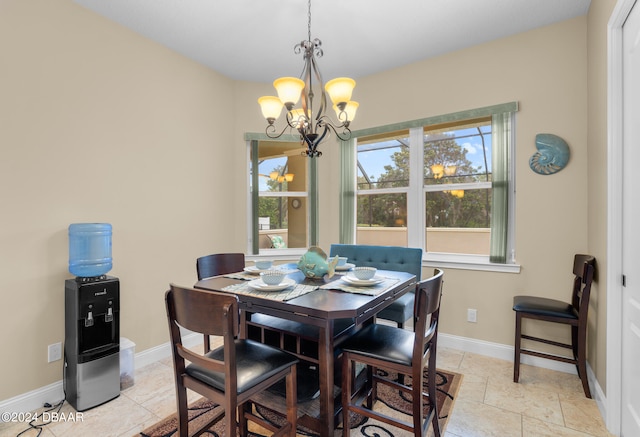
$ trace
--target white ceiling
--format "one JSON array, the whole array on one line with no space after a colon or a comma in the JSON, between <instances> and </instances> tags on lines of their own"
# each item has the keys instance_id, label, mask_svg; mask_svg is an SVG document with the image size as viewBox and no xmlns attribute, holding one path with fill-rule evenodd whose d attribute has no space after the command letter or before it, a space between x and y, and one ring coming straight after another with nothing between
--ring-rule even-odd
<instances>
[{"instance_id":1,"label":"white ceiling","mask_svg":"<svg viewBox=\"0 0 640 437\"><path fill-rule=\"evenodd\" d=\"M449 52L586 14L592 0L312 0L311 36L322 41L324 56L318 60L324 80L339 76L361 77ZM231 78L259 82L270 82L279 76L299 76L302 70L302 55L294 54L293 46L308 37L307 0L73 0L79 4L142 35L170 48Z\"/></svg>"}]
</instances>

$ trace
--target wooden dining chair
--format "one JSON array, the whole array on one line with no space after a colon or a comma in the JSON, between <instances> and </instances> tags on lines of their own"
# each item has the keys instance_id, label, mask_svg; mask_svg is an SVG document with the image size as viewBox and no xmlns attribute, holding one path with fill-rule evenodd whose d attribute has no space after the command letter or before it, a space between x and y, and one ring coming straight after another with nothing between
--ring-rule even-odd
<instances>
[{"instance_id":1,"label":"wooden dining chair","mask_svg":"<svg viewBox=\"0 0 640 437\"><path fill-rule=\"evenodd\" d=\"M574 258L573 269L574 278L570 302L534 296L515 296L513 302L513 309L516 314L515 337L514 382L519 382L520 364L521 354L529 355L576 365L586 397L591 398L586 369L586 342L590 294L595 268L595 257L588 255L575 254ZM547 322L571 325L571 344L556 341L536 336L527 335L522 332L522 319L532 319ZM565 356L531 350L522 347L522 339L529 340L572 350L572 357Z\"/></svg>"},{"instance_id":2,"label":"wooden dining chair","mask_svg":"<svg viewBox=\"0 0 640 437\"><path fill-rule=\"evenodd\" d=\"M178 417L178 436L183 437L202 432L210 427L218 420L224 420L226 435L236 435L237 429L242 437L248 434L247 421L251 420L272 432L274 436L295 436L297 423L296 373L297 358L279 349L249 340L238 339L239 327L238 299L235 295L180 287L172 285L165 296L175 376ZM251 402L253 397L285 379L286 387L287 422L279 428L252 413ZM187 388L196 392L225 408L222 412L197 430L188 430ZM181 327L198 333L222 336L223 345L202 355L184 347L181 336Z\"/></svg>"},{"instance_id":3,"label":"wooden dining chair","mask_svg":"<svg viewBox=\"0 0 640 437\"><path fill-rule=\"evenodd\" d=\"M198 280L242 271L245 267L245 257L243 253L218 253L204 256L197 258L196 263L196 269ZM211 343L210 336L204 335L204 353L211 351Z\"/></svg>"},{"instance_id":4,"label":"wooden dining chair","mask_svg":"<svg viewBox=\"0 0 640 437\"><path fill-rule=\"evenodd\" d=\"M220 253L216 254L211 254L197 258L196 263L196 268L198 280L210 277L238 272L242 272L245 267L245 257L243 253Z\"/></svg>"},{"instance_id":5,"label":"wooden dining chair","mask_svg":"<svg viewBox=\"0 0 640 437\"><path fill-rule=\"evenodd\" d=\"M433 276L420 282L415 291L416 296L413 313L416 320L413 332L401 328L380 324L370 324L356 333L342 344L342 376L343 436L348 437L350 432L349 423L350 412L363 415L414 433L415 436L425 436L431 422L435 437L440 437L436 397L436 356L439 313L443 280L443 271L436 269ZM377 384L385 384L404 393L408 393L412 400L412 422L393 417L373 410L377 397ZM354 367L356 362L366 364L367 380L361 387L356 387ZM411 386L407 386L398 379L393 380L385 376L388 372L395 372L413 377ZM422 391L426 372L427 394ZM428 414L424 414L424 406L428 404ZM378 373L377 369L385 370Z\"/></svg>"}]
</instances>

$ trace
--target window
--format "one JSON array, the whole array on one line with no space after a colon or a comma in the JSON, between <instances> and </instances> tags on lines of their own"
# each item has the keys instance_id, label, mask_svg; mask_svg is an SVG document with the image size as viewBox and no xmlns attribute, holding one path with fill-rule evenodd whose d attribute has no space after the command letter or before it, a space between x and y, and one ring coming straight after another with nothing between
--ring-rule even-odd
<instances>
[{"instance_id":1,"label":"window","mask_svg":"<svg viewBox=\"0 0 640 437\"><path fill-rule=\"evenodd\" d=\"M354 132L354 139L344 145L355 154L355 170L351 170L356 192L353 202L353 214L354 232L349 232L349 205L343 205L341 216L347 219L341 230L341 242L348 243L392 245L422 247L425 252L425 259L463 262L513 264L513 175L511 158L513 145L511 123L518 104L513 103L388 126ZM343 196L350 191L348 177L341 185Z\"/></svg>"},{"instance_id":2,"label":"window","mask_svg":"<svg viewBox=\"0 0 640 437\"><path fill-rule=\"evenodd\" d=\"M356 244L362 244L407 246L407 201L409 190L409 131L403 131L380 137L375 136L358 138L357 143L357 217Z\"/></svg>"},{"instance_id":3,"label":"window","mask_svg":"<svg viewBox=\"0 0 640 437\"><path fill-rule=\"evenodd\" d=\"M255 254L268 253L274 250L305 249L315 237L315 222L310 220L310 213L314 206L315 195L310 195L310 186L315 186L309 170L314 166L309 159L301 154L302 149L298 139L294 142L253 139L249 141L250 157L249 171L251 180L251 198L250 205L251 215L249 253Z\"/></svg>"},{"instance_id":4,"label":"window","mask_svg":"<svg viewBox=\"0 0 640 437\"><path fill-rule=\"evenodd\" d=\"M427 252L484 255L488 256L490 252L491 184L491 118L478 121L456 123L452 126L440 129L425 127L423 145L425 208L426 233L424 246Z\"/></svg>"}]
</instances>

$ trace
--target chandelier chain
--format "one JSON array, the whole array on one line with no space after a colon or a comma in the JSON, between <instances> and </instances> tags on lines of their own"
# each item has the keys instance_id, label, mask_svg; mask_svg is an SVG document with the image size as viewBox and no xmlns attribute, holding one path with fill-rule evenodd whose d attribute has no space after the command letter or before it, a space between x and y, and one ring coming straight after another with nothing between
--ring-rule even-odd
<instances>
[{"instance_id":1,"label":"chandelier chain","mask_svg":"<svg viewBox=\"0 0 640 437\"><path fill-rule=\"evenodd\" d=\"M311 0L308 0L308 41L311 41Z\"/></svg>"}]
</instances>

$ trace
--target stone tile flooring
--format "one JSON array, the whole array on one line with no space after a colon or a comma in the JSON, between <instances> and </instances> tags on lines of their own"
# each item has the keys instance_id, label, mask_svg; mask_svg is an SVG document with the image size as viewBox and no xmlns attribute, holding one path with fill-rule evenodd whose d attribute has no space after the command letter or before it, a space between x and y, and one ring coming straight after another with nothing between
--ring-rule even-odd
<instances>
[{"instance_id":1,"label":"stone tile flooring","mask_svg":"<svg viewBox=\"0 0 640 437\"><path fill-rule=\"evenodd\" d=\"M595 401L585 398L577 376L525 365L521 369L521 380L519 384L512 383L512 362L441 347L438 351L438 367L460 373L464 376L444 437L609 437ZM175 398L170 359L165 359L136 370L134 386L121 392L120 396L111 402L82 413L82 421L52 423L42 429L41 437L75 437L98 436L131 437L175 411ZM23 424L0 423L0 437L16 436L27 427ZM60 411L68 415L75 411L66 403ZM30 430L20 436L35 437L38 431ZM192 393L194 401L200 396Z\"/></svg>"}]
</instances>

